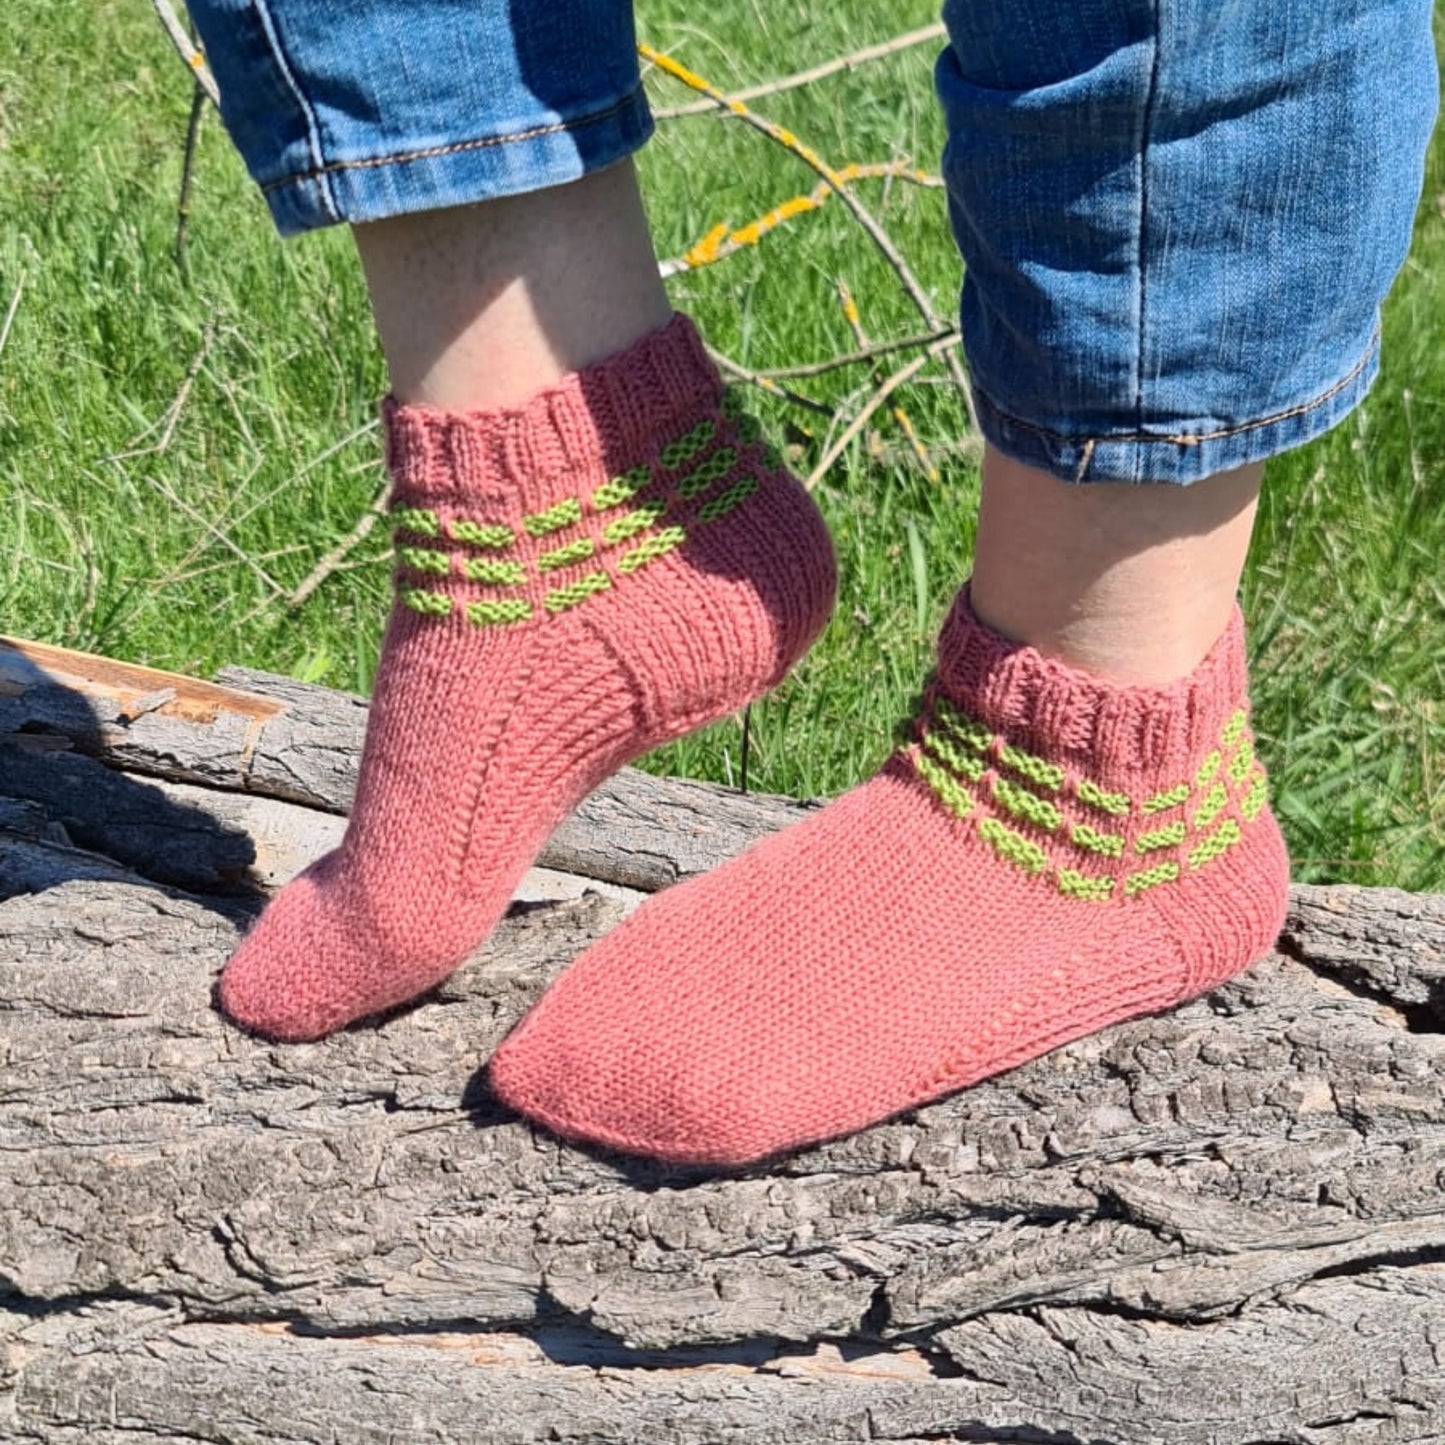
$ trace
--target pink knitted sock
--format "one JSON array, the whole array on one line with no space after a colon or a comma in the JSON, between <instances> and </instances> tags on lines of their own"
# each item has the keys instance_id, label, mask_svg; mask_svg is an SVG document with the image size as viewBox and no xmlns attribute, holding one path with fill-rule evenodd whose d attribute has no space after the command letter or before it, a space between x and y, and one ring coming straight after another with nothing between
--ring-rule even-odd
<instances>
[{"instance_id":1,"label":"pink knitted sock","mask_svg":"<svg viewBox=\"0 0 1445 1445\"><path fill-rule=\"evenodd\" d=\"M1242 621L1239 612L1194 674L1166 688L1109 685L1002 638L973 618L964 591L947 621L915 736L869 783L705 877L659 895L574 963L505 1042L491 1063L492 1084L504 1102L563 1135L679 1162L737 1164L855 1130L1016 1065L1115 1021L1169 1007L1211 989L1268 951L1282 923L1289 869L1249 730Z\"/></svg>"},{"instance_id":2,"label":"pink knitted sock","mask_svg":"<svg viewBox=\"0 0 1445 1445\"><path fill-rule=\"evenodd\" d=\"M730 404L693 326L680 315L623 353L568 379L515 412L454 414L387 405L389 461L396 480L397 590L376 682L354 809L341 847L312 865L274 899L222 974L219 1002L233 1019L276 1039L307 1040L414 997L443 979L488 935L545 838L586 793L630 758L737 709L778 682L824 626L834 595L834 560L826 529L812 501L790 474L769 464L753 425Z\"/></svg>"}]
</instances>

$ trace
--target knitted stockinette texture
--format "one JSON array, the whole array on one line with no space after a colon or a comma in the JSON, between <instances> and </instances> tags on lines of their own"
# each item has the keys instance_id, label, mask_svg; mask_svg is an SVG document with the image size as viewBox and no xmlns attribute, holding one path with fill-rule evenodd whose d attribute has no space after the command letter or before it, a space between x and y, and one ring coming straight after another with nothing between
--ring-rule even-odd
<instances>
[{"instance_id":1,"label":"knitted stockinette texture","mask_svg":"<svg viewBox=\"0 0 1445 1445\"><path fill-rule=\"evenodd\" d=\"M694 327L680 315L624 352L568 379L516 411L453 414L387 403L388 460L395 479L396 589L371 706L354 808L341 847L306 869L273 900L222 974L218 1001L231 1018L275 1039L316 1039L352 1020L407 1001L439 982L487 937L546 837L586 793L630 758L739 708L778 682L825 624L836 588L832 547L818 510L792 475L778 467L722 386Z\"/></svg>"},{"instance_id":2,"label":"knitted stockinette texture","mask_svg":"<svg viewBox=\"0 0 1445 1445\"><path fill-rule=\"evenodd\" d=\"M1238 612L1194 674L1168 687L1114 686L1002 638L973 617L965 589L950 612L913 736L869 782L705 877L658 895L583 955L504 1042L489 1068L496 1093L529 1118L565 1136L682 1163L740 1164L860 1128L1014 1066L1115 1021L1169 1007L1211 989L1268 951L1283 921L1289 868L1249 729L1242 619Z\"/></svg>"}]
</instances>

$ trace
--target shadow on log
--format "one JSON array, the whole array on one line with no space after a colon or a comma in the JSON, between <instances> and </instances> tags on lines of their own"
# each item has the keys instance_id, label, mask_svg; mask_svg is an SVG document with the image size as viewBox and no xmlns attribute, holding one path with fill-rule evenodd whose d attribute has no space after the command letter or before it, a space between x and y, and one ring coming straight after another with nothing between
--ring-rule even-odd
<instances>
[{"instance_id":1,"label":"shadow on log","mask_svg":"<svg viewBox=\"0 0 1445 1445\"><path fill-rule=\"evenodd\" d=\"M210 685L25 643L0 651L0 1372L0 1440L52 1442L607 1442L1020 1441L1070 1445L1343 1445L1445 1438L1445 899L1379 890L1297 888L1280 949L1231 984L1173 1013L1128 1022L867 1133L738 1175L685 1172L567 1147L502 1114L480 1081L489 1052L555 973L645 893L707 868L799 814L804 805L625 772L588 800L556 837L506 920L476 958L417 1006L315 1045L271 1046L225 1025L210 1008L210 982L267 893L339 838L366 715L361 700L239 669Z\"/></svg>"}]
</instances>

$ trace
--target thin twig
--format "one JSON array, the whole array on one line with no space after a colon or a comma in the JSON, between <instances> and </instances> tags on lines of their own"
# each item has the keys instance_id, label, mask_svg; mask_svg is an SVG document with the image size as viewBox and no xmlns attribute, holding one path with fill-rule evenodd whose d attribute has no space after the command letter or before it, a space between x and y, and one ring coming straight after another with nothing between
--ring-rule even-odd
<instances>
[{"instance_id":1,"label":"thin twig","mask_svg":"<svg viewBox=\"0 0 1445 1445\"><path fill-rule=\"evenodd\" d=\"M895 422L909 444L918 462L931 481L938 482L939 476L919 438L907 413L900 403L894 402L890 408ZM867 349L871 344L862 322L861 313L846 281L840 278L838 282L838 289L843 310L860 348ZM881 372L876 363L870 369L875 382L882 382Z\"/></svg>"},{"instance_id":2,"label":"thin twig","mask_svg":"<svg viewBox=\"0 0 1445 1445\"><path fill-rule=\"evenodd\" d=\"M690 88L709 97L715 106L764 134L816 171L828 184L875 243L930 329L943 329L944 324L901 252L878 220L841 178L839 172L791 131L751 111L741 100L727 95L677 61L644 44L638 46L641 55ZM966 374L955 351L945 353L945 360L971 421L975 418Z\"/></svg>"},{"instance_id":3,"label":"thin twig","mask_svg":"<svg viewBox=\"0 0 1445 1445\"><path fill-rule=\"evenodd\" d=\"M887 341L878 342L856 351L845 353L819 361L757 370L755 376L771 380L812 377L853 365L864 363L889 354L911 349L958 337L957 329L951 327L936 331L919 333Z\"/></svg>"},{"instance_id":4,"label":"thin twig","mask_svg":"<svg viewBox=\"0 0 1445 1445\"><path fill-rule=\"evenodd\" d=\"M734 93L737 99L746 101L796 88L920 44L945 37L945 25L938 23L902 34L888 41L868 46L801 72L758 84ZM700 101L686 105L653 111L655 120L664 120L709 113L716 108L708 102Z\"/></svg>"},{"instance_id":5,"label":"thin twig","mask_svg":"<svg viewBox=\"0 0 1445 1445\"><path fill-rule=\"evenodd\" d=\"M203 55L186 31L169 0L151 0L152 5L175 48L213 104L220 106L219 88Z\"/></svg>"},{"instance_id":6,"label":"thin twig","mask_svg":"<svg viewBox=\"0 0 1445 1445\"><path fill-rule=\"evenodd\" d=\"M894 373L883 383L830 447L805 481L805 487L811 491L852 441L863 429L872 416L888 399L896 389L906 383L936 355L957 344L957 337L935 344Z\"/></svg>"},{"instance_id":7,"label":"thin twig","mask_svg":"<svg viewBox=\"0 0 1445 1445\"><path fill-rule=\"evenodd\" d=\"M214 336L214 326L209 321L203 329L201 345L189 366L171 403L162 417L137 435L136 442L160 426L161 434L157 441L145 447L133 446L126 450L105 456L102 461L117 462L139 456L163 453L168 449L195 382L208 356Z\"/></svg>"},{"instance_id":8,"label":"thin twig","mask_svg":"<svg viewBox=\"0 0 1445 1445\"><path fill-rule=\"evenodd\" d=\"M14 292L7 308L3 323L0 323L0 354L3 354L14 319L18 311L26 280L26 272L22 269L19 274Z\"/></svg>"},{"instance_id":9,"label":"thin twig","mask_svg":"<svg viewBox=\"0 0 1445 1445\"><path fill-rule=\"evenodd\" d=\"M659 263L659 274L664 278L713 264L757 243L768 233L795 217L821 208L836 191L828 181L821 179L811 192L791 197L743 227L733 228L725 223L715 227L679 257ZM901 179L925 188L942 188L945 181L901 160L890 162L862 164L851 163L838 170L838 180L845 183L860 179Z\"/></svg>"},{"instance_id":10,"label":"thin twig","mask_svg":"<svg viewBox=\"0 0 1445 1445\"><path fill-rule=\"evenodd\" d=\"M342 563L350 552L364 540L390 505L394 488L393 480L388 478L381 492L347 535L332 548L317 564L310 574L286 598L287 609L299 608L312 594Z\"/></svg>"},{"instance_id":11,"label":"thin twig","mask_svg":"<svg viewBox=\"0 0 1445 1445\"><path fill-rule=\"evenodd\" d=\"M206 99L204 89L198 82L193 89L191 106L188 120L183 161L183 166L177 210L177 226L174 249L176 263L184 280L189 284L189 272L186 246L195 156Z\"/></svg>"},{"instance_id":12,"label":"thin twig","mask_svg":"<svg viewBox=\"0 0 1445 1445\"><path fill-rule=\"evenodd\" d=\"M748 382L769 393L816 413L831 418L835 410L825 404L781 386L768 375L745 367L716 350L709 348L709 355L720 369L735 379Z\"/></svg>"}]
</instances>

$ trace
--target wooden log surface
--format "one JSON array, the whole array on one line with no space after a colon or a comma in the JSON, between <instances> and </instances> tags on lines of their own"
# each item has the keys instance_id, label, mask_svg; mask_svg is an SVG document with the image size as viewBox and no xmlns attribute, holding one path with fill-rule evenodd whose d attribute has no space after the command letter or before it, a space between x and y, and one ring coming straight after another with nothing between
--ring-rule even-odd
<instances>
[{"instance_id":1,"label":"wooden log surface","mask_svg":"<svg viewBox=\"0 0 1445 1445\"><path fill-rule=\"evenodd\" d=\"M626 773L586 802L547 851L549 865L474 959L419 1005L312 1046L271 1046L227 1026L211 1008L211 980L270 890L336 841L355 775L365 704L322 689L233 669L214 686L23 643L0 654L0 1440L54 1441L509 1442L1036 1441L1064 1445L1340 1445L1445 1439L1445 899L1383 890L1297 887L1278 951L1202 1001L1116 1027L866 1133L745 1172L684 1171L562 1145L500 1111L481 1078L489 1052L556 972L646 892L706 868L799 814L803 805Z\"/></svg>"}]
</instances>

